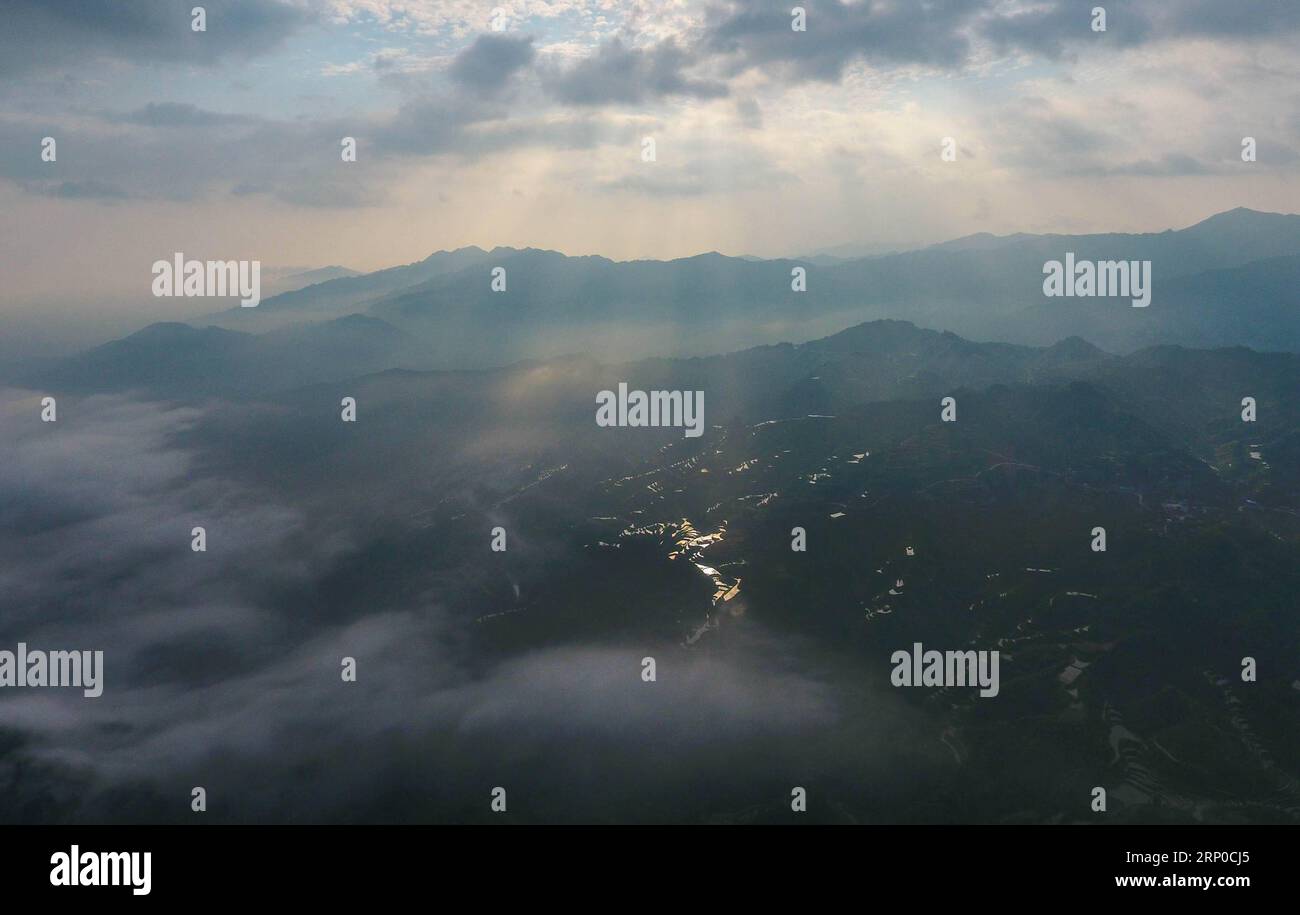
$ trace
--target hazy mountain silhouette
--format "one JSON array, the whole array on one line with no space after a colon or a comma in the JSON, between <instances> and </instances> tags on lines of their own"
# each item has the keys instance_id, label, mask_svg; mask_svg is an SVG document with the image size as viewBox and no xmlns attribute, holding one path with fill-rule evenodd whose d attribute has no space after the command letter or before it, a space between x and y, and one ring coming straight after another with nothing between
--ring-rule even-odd
<instances>
[{"instance_id":1,"label":"hazy mountain silhouette","mask_svg":"<svg viewBox=\"0 0 1300 915\"><path fill-rule=\"evenodd\" d=\"M377 297L419 284L435 276L456 271L481 262L487 257L487 253L476 247L467 247L450 251L439 251L416 263L381 270L370 273L333 278L267 298L259 307L266 310L291 309L324 310L336 308L351 308Z\"/></svg>"},{"instance_id":2,"label":"hazy mountain silhouette","mask_svg":"<svg viewBox=\"0 0 1300 915\"><path fill-rule=\"evenodd\" d=\"M347 377L389 368L402 362L407 340L399 330L373 317L351 315L328 322L297 325L259 335L211 327L198 328L175 322L153 324L132 335L59 362L33 379L32 383L72 392L97 392L139 390L165 397L203 397L213 395L260 395L328 379Z\"/></svg>"},{"instance_id":3,"label":"hazy mountain silhouette","mask_svg":"<svg viewBox=\"0 0 1300 915\"><path fill-rule=\"evenodd\" d=\"M1300 387L1300 355L1233 348L1202 350L1163 345L1116 357L1075 336L1048 347L974 341L895 320L871 321L809 343L768 345L705 357L604 363L588 356L524 362L501 369L467 372L390 370L419 363L402 331L374 318L354 315L328 322L298 326L258 335L164 323L65 360L30 383L53 393L134 390L176 399L200 399L215 395L261 399L310 385L325 384L348 393L379 387L384 402L452 403L460 413L500 416L499 390L520 391L510 397L524 411L515 421L584 428L591 423L594 393L624 381L643 389L706 391L709 421L755 422L811 413L834 414L864 403L938 398L960 391L980 391L1000 386L1085 383L1125 402L1127 411L1189 443L1208 449L1218 427L1238 428L1241 397L1251 396L1286 429L1300 428L1300 413L1280 412Z\"/></svg>"},{"instance_id":4,"label":"hazy mountain silhouette","mask_svg":"<svg viewBox=\"0 0 1300 915\"><path fill-rule=\"evenodd\" d=\"M264 266L262 270L263 297L267 298L310 286L321 284L335 279L352 277L361 275L359 271L336 265L302 270L291 268L272 271Z\"/></svg>"},{"instance_id":5,"label":"hazy mountain silhouette","mask_svg":"<svg viewBox=\"0 0 1300 915\"><path fill-rule=\"evenodd\" d=\"M469 368L585 350L615 359L643 355L699 355L761 343L814 338L871 318L894 317L969 337L1044 345L1075 335L1119 353L1159 343L1300 350L1300 311L1292 306L1300 264L1300 217L1238 208L1180 230L1141 234L971 236L913 251L851 260L749 259L710 253L668 261L615 261L599 256L572 257L542 249L468 248L434 254L420 263L323 283L264 300L257 309L235 309L215 322L232 329L263 329L325 313L360 310L404 329L425 348L430 364ZM1149 308L1133 309L1128 298L1045 298L1042 265L1069 252L1079 260L1149 260L1152 264L1152 299ZM806 292L792 291L792 270L807 270ZM506 291L493 291L491 269L505 269Z\"/></svg>"}]
</instances>

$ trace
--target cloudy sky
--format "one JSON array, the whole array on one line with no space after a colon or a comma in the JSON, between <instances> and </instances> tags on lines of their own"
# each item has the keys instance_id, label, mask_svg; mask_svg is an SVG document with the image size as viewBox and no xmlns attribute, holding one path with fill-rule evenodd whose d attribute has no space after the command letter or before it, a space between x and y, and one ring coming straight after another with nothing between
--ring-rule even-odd
<instances>
[{"instance_id":1,"label":"cloudy sky","mask_svg":"<svg viewBox=\"0 0 1300 915\"><path fill-rule=\"evenodd\" d=\"M707 250L775 257L846 245L911 244L976 232L1154 230L1182 226L1233 206L1300 211L1300 35L1300 5L1290 0L1110 0L1105 33L1091 29L1093 0L805 0L807 31L791 30L791 3L698 0L208 0L206 32L192 32L189 0L5 0L0 34L0 251L11 313L82 311L90 304L147 297L151 262L176 250L201 258L255 258L270 266L339 264L368 271L467 244L533 246L619 258L684 256ZM343 136L357 138L358 162L341 161ZM1240 161L1245 136L1258 139L1258 162ZM57 138L57 162L40 160L44 136ZM956 162L939 157L946 135L958 143ZM641 161L644 137L655 138L656 162Z\"/></svg>"}]
</instances>

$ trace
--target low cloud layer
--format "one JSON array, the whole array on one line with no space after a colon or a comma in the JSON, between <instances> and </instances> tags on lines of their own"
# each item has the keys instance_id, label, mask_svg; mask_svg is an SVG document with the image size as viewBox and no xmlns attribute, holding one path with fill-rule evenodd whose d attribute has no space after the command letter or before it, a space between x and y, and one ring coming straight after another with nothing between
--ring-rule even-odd
<instances>
[{"instance_id":1,"label":"low cloud layer","mask_svg":"<svg viewBox=\"0 0 1300 915\"><path fill-rule=\"evenodd\" d=\"M286 505L283 496L213 473L185 434L204 419L205 408L178 409L117 396L63 401L57 423L39 423L39 397L10 389L0 399L0 553L4 555L0 646L104 651L103 696L86 700L75 690L10 688L0 691L0 778L6 787L3 818L10 821L188 820L191 787L205 787L213 821L328 821L486 818L490 788L506 786L513 816L523 820L663 819L713 810L725 814L752 802L756 785L741 773L743 753L762 754L778 808L792 778L839 784L868 771L884 780L904 756L913 728L894 697L878 696L873 739L839 745L836 734L849 710L796 646L781 646L755 630L724 652L688 652L660 644L658 681L647 685L639 676L644 644L566 644L490 658L469 651L463 626L433 595L407 606L359 605L328 612L310 596L376 532L351 530L336 512L327 529L311 496ZM206 525L208 552L191 552L190 530ZM356 658L357 683L342 682L340 661Z\"/></svg>"}]
</instances>

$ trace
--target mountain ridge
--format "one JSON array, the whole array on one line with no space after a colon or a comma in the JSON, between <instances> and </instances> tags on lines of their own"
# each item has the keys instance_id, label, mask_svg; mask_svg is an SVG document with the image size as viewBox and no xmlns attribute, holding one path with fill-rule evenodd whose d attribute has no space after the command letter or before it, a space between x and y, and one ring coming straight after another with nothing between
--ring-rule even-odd
<instances>
[{"instance_id":1,"label":"mountain ridge","mask_svg":"<svg viewBox=\"0 0 1300 915\"><path fill-rule=\"evenodd\" d=\"M261 329L361 312L399 327L430 349L430 358L449 367L500 364L581 347L620 358L662 352L685 356L704 354L710 337L729 338L743 345L812 338L875 318L899 318L972 338L1041 345L1078 335L1110 351L1127 352L1163 341L1203 347L1235 344L1300 352L1300 312L1292 307L1300 254L1300 216L1239 208L1212 215L1189 226L1155 233L972 235L910 251L819 264L796 258L748 259L710 251L671 260L615 260L599 255L570 256L547 248L469 247L433 253L420 262L330 281L264 300L257 309L233 309L213 318L216 325L234 329ZM1152 305L1135 311L1122 299L1044 297L1042 267L1070 251L1081 260L1151 261ZM505 269L504 288L492 278L497 267Z\"/></svg>"}]
</instances>

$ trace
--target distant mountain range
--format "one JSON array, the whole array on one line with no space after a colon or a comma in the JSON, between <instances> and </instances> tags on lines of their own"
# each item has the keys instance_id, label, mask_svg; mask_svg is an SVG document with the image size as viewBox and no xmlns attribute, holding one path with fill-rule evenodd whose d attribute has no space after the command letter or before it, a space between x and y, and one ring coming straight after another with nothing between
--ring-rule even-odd
<instances>
[{"instance_id":1,"label":"distant mountain range","mask_svg":"<svg viewBox=\"0 0 1300 915\"><path fill-rule=\"evenodd\" d=\"M213 323L228 329L258 331L355 312L381 319L409 335L429 366L476 367L584 351L613 361L650 355L705 355L765 343L812 339L873 318L898 318L972 338L1042 345L1078 335L1107 350L1122 353L1161 343L1200 346L1243 345L1266 350L1300 351L1300 309L1295 308L1300 266L1300 217L1238 208L1180 230L1140 234L970 236L912 251L849 259L827 256L766 260L709 253L668 261L615 261L599 256L572 257L548 250L473 247L437 252L420 262L361 275L336 278L265 299L257 309L234 309L213 317ZM1078 260L1150 260L1153 274L1151 307L1134 309L1127 298L1046 298L1043 292L1043 265L1069 252ZM807 271L806 292L792 290L792 271L799 266ZM505 291L493 291L492 269L505 269Z\"/></svg>"},{"instance_id":2,"label":"distant mountain range","mask_svg":"<svg viewBox=\"0 0 1300 915\"><path fill-rule=\"evenodd\" d=\"M340 276L265 299L258 308L223 311L209 327L162 323L16 379L74 391L142 389L168 397L253 396L392 369L475 369L581 353L602 364L624 364L648 357L702 357L675 367L749 364L745 384L789 383L850 340L874 354L869 362L836 364L803 390L808 403L835 397L835 383L870 384L881 400L951 386L1015 382L1039 372L1064 373L1073 365L1121 364L1103 351L1135 354L1159 346L1210 347L1247 346L1257 350L1300 352L1300 217L1237 209L1185 229L1145 235L1007 236L975 235L916 251L818 266L793 260L758 260L711 253L670 261L617 261L533 249L469 248L437 253L417 263L366 274ZM1153 293L1149 308L1134 308L1123 299L1044 298L1041 265L1068 252L1080 259L1151 260ZM909 324L878 322L899 317L952 333L926 336ZM791 270L807 269L807 292L791 290ZM505 269L506 292L493 292L491 270ZM791 350L789 342L817 341Z\"/></svg>"},{"instance_id":3,"label":"distant mountain range","mask_svg":"<svg viewBox=\"0 0 1300 915\"><path fill-rule=\"evenodd\" d=\"M263 288L261 293L265 297L283 294L309 286L317 285L335 279L359 275L358 271L335 265L318 268L304 268L294 267L272 268L263 267L261 275Z\"/></svg>"},{"instance_id":4,"label":"distant mountain range","mask_svg":"<svg viewBox=\"0 0 1300 915\"><path fill-rule=\"evenodd\" d=\"M319 382L380 371L402 362L408 341L401 332L382 321L360 315L350 315L335 320L287 327L259 335L213 327L196 328L177 322L156 323L136 333L69 358L37 374L33 383L68 391L89 392L140 390L162 397L253 396Z\"/></svg>"},{"instance_id":5,"label":"distant mountain range","mask_svg":"<svg viewBox=\"0 0 1300 915\"><path fill-rule=\"evenodd\" d=\"M92 557L72 572L50 561L51 573L101 607L83 571L106 564L105 581L182 582L182 608L193 578L157 574L163 536L184 556L193 516L227 543L263 523L287 525L289 568L259 605L288 635L308 645L321 628L436 615L440 625L402 638L439 638L449 663L487 672L570 645L614 645L628 709L639 701L638 660L651 655L675 678L702 651L710 663L771 643L774 670L805 670L840 699L835 717L718 756L716 735L701 729L698 744L720 766L705 780L727 793L675 789L649 807L667 820L779 822L787 776L768 772L773 752L810 746L819 788L835 817L931 823L935 796L965 797L957 819L985 822L1088 822L1091 786L1107 786L1118 822L1294 822L1300 815L1295 746L1295 594L1300 585L1300 353L1156 345L1114 355L1077 336L1043 346L973 340L894 319L869 320L807 342L738 347L726 355L618 360L581 354L467 370L413 370L429 353L418 336L425 291L375 297L372 313L330 317L282 306L296 321L261 334L165 322L63 361L27 385L60 397L60 422L18 468L11 516L41 519L50 491L27 486L32 464L53 454L47 440L103 408L104 400L75 396L121 390L202 403L164 439L199 507L183 515L133 489L128 517L150 536L126 537L127 560L103 561L111 537L73 510L23 541ZM915 644L1001 650L1002 689L995 703L962 688L887 692L891 652ZM595 394L623 382L636 389L704 391L703 436L686 438L681 428L598 427ZM579 740L584 760L605 757L620 784L646 740L638 724L626 746L572 727L538 744L539 772L561 772ZM667 266L722 293L722 274L756 291L772 266L707 255ZM476 771L517 742L516 724L486 743L456 714L432 744L454 746ZM227 644L202 625L160 648L166 667L207 676L202 658ZM879 763L854 760L827 775L822 761L883 743L907 747L887 791L861 777ZM575 822L611 817L609 801L547 783L529 791ZM517 251L523 262L600 276L615 289L623 272L665 268ZM165 821L187 811L153 791L121 794L123 807ZM418 787L401 799L439 822L473 815ZM528 339L494 301L476 339ZM234 528L212 494L274 508ZM1236 680L1246 655L1271 674L1254 684ZM393 275L331 281L373 293ZM536 687L532 675L507 679L509 703ZM554 703L591 693L588 667ZM1270 266L1270 260L1209 270L1232 285L1236 271ZM489 552L488 533L508 530L509 551ZM330 545L322 561L302 559L306 541ZM356 398L357 422L341 422L342 397ZM61 604L23 600L14 601L31 616ZM689 682L690 716L710 685ZM1242 397L1256 399L1257 422L1242 422ZM907 729L881 732L881 720L905 714ZM956 399L956 422L941 418L940 398ZM510 273L513 291L546 281ZM791 549L794 529L807 534L807 551ZM730 337L706 334L701 345L727 347ZM1109 540L1105 553L1090 547L1099 527ZM1187 287L1212 304L1217 286ZM92 475L71 500L103 487ZM438 261L399 270L436 272Z\"/></svg>"},{"instance_id":6,"label":"distant mountain range","mask_svg":"<svg viewBox=\"0 0 1300 915\"><path fill-rule=\"evenodd\" d=\"M1268 449L1280 458L1277 479L1300 481L1300 354L1255 352L1242 347L1199 350L1161 344L1122 356L1109 354L1076 336L1046 347L976 342L894 320L871 321L809 343L760 346L729 354L687 359L656 358L609 364L582 355L484 371L396 371L409 353L407 337L390 324L367 316L355 315L256 335L164 323L66 360L28 384L58 394L133 390L183 400L223 397L269 399L298 394L328 405L346 393L373 402L411 404L416 410L449 410L460 416L512 414L507 426L540 425L558 433L592 426L595 393L624 381L646 390L704 390L707 423L752 423L810 414L835 414L868 403L932 400L938 410L938 397L1018 385L1084 385L1121 411L1209 454L1224 435L1241 436L1241 398L1251 396L1269 420Z\"/></svg>"}]
</instances>

